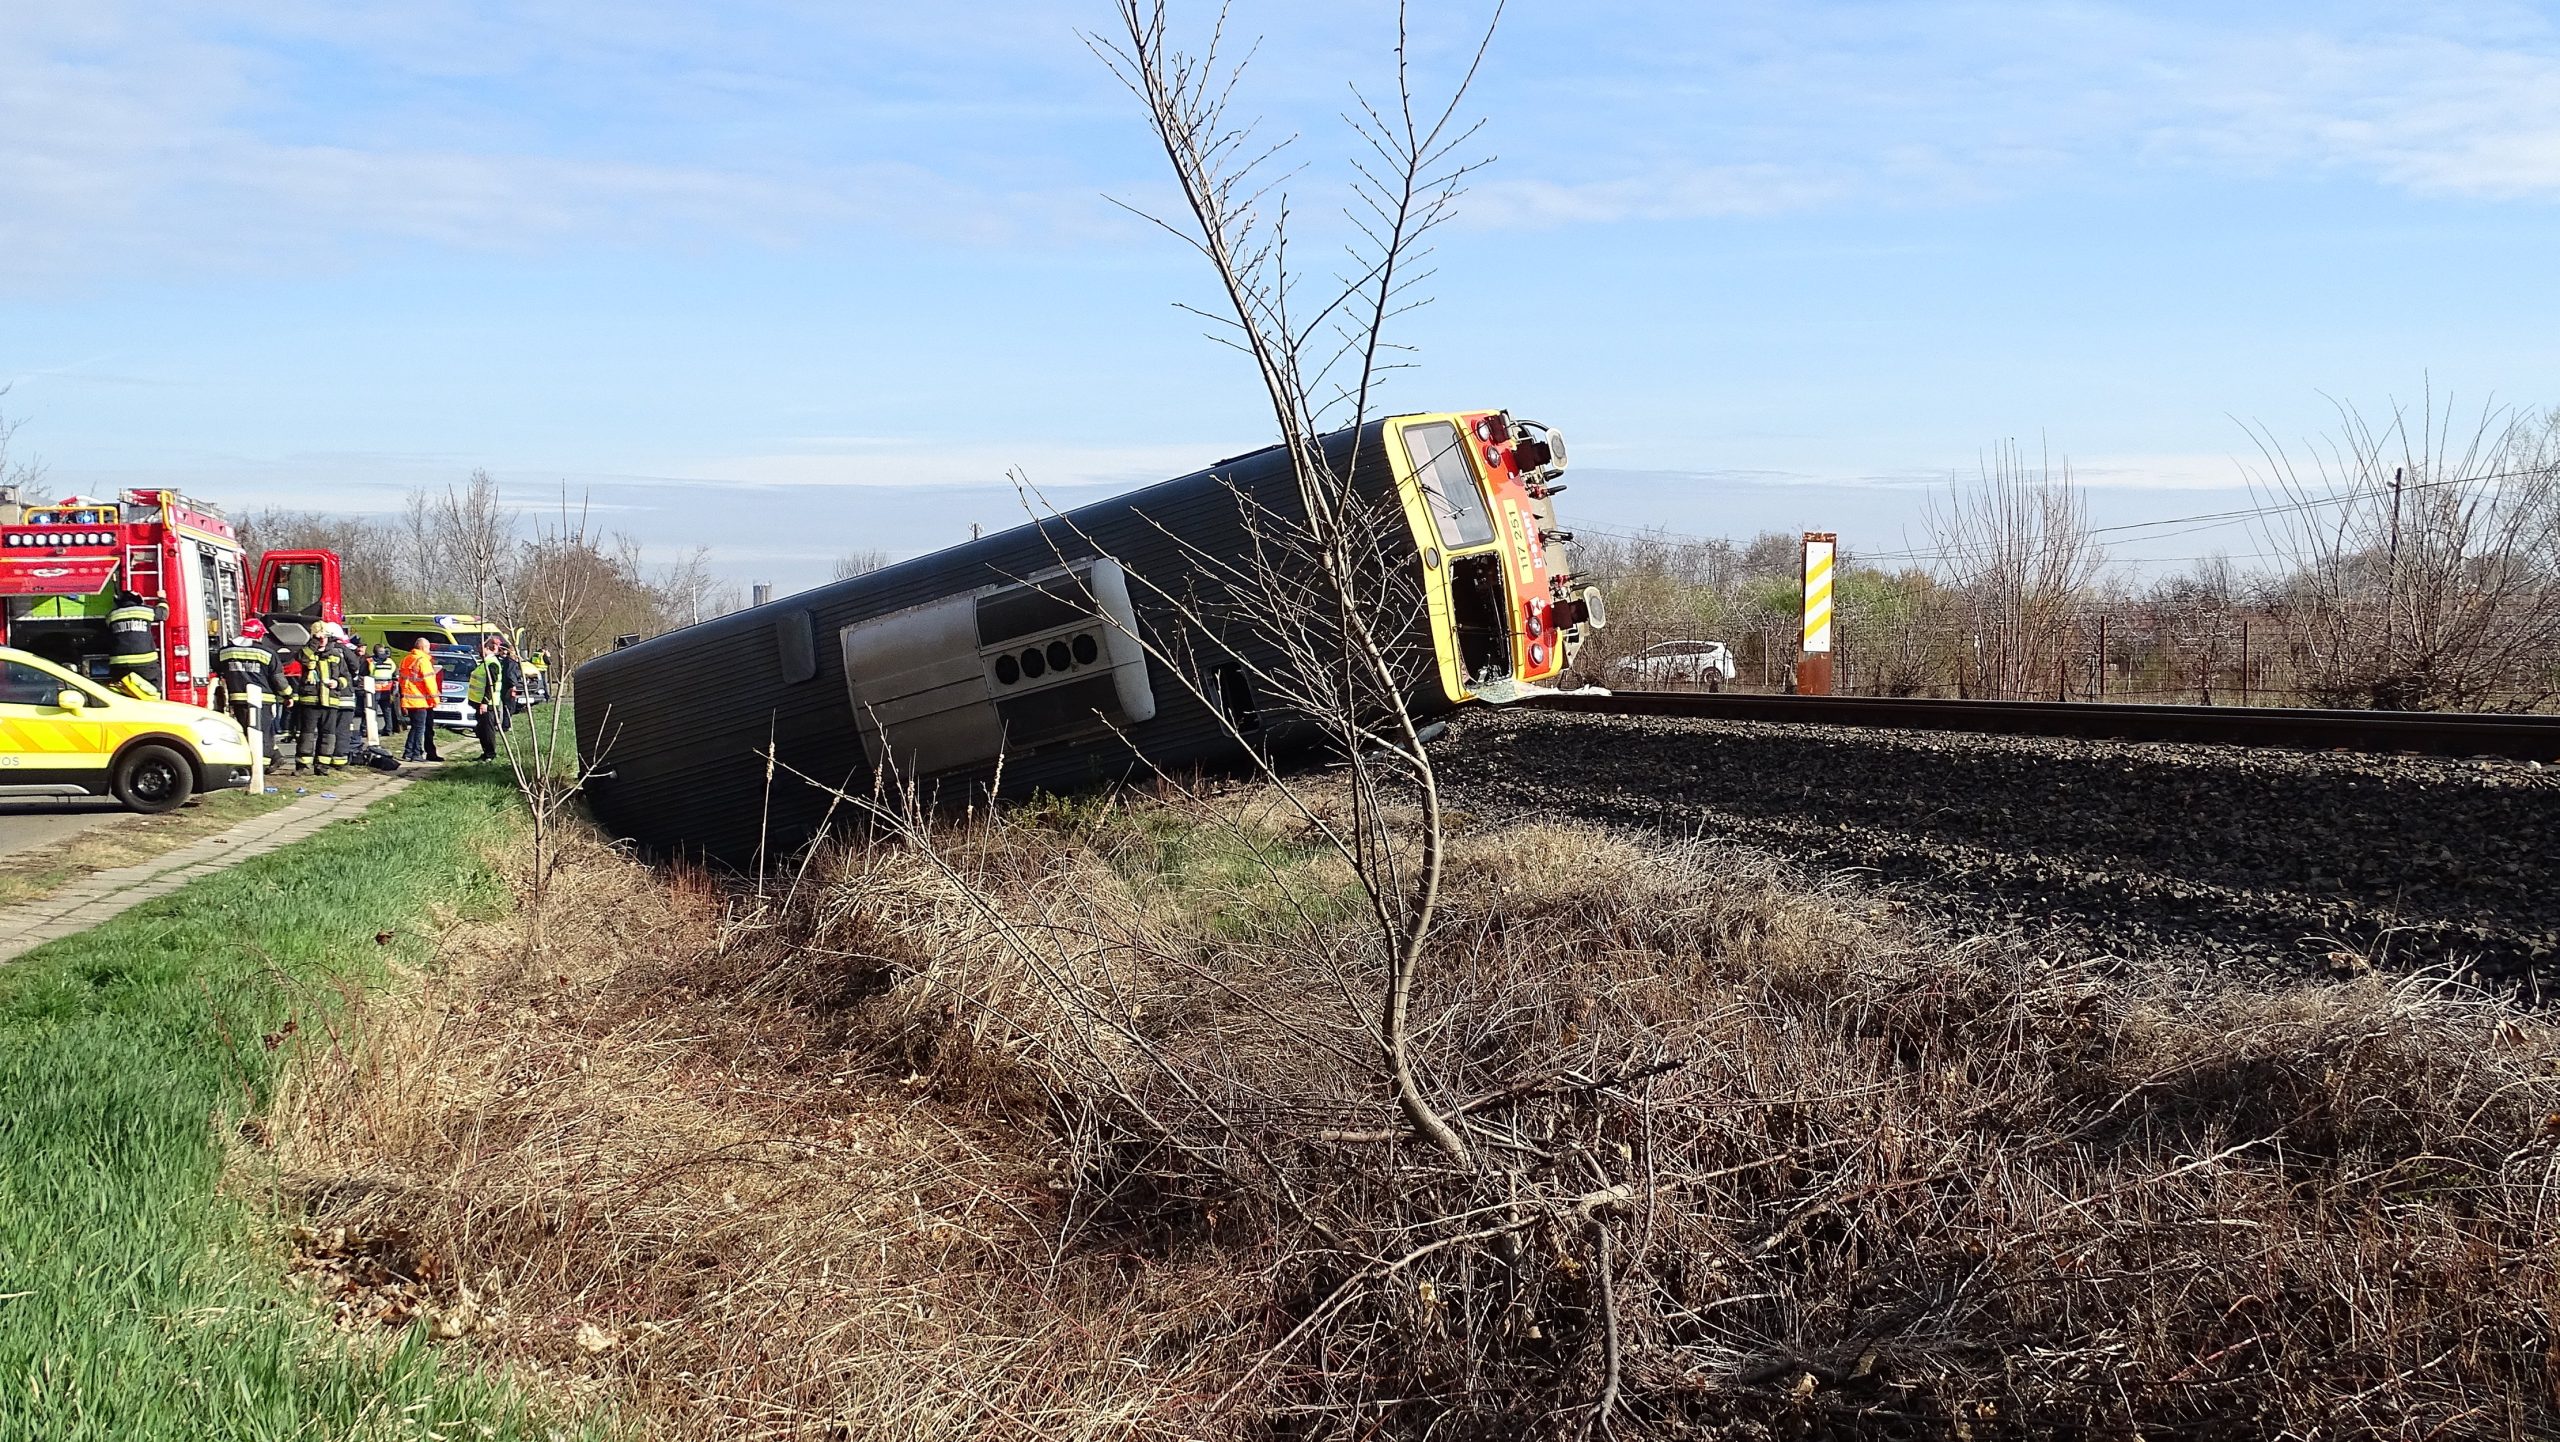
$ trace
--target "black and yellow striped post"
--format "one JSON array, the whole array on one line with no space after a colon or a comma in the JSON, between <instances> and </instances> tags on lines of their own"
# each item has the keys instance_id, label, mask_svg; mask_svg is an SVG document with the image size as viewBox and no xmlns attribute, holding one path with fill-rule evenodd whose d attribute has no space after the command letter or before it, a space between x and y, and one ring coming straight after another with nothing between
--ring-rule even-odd
<instances>
[{"instance_id":1,"label":"black and yellow striped post","mask_svg":"<svg viewBox=\"0 0 2560 1442\"><path fill-rule=\"evenodd\" d=\"M1836 549L1836 533L1809 533L1803 535L1803 605L1801 645L1795 673L1797 695L1830 695L1833 690L1833 571Z\"/></svg>"}]
</instances>

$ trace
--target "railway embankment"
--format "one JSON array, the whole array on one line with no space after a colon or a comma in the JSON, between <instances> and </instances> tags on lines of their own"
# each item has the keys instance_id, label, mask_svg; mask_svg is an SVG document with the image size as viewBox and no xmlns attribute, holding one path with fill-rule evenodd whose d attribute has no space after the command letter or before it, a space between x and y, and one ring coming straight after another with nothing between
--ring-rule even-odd
<instances>
[{"instance_id":1,"label":"railway embankment","mask_svg":"<svg viewBox=\"0 0 2560 1442\"><path fill-rule=\"evenodd\" d=\"M1885 731L1691 718L1573 715L1517 710L1469 714L1441 750L1442 776L1456 803L1485 818L1571 818L1647 835L1728 841L1768 850L1818 874L1846 873L1961 930L2016 934L2046 952L2163 961L2248 981L2454 965L2489 983L2544 994L2560 982L2560 769L2529 763L1942 732Z\"/></svg>"},{"instance_id":2,"label":"railway embankment","mask_svg":"<svg viewBox=\"0 0 2560 1442\"><path fill-rule=\"evenodd\" d=\"M1451 828L1448 876L1411 1004L1412 1065L1471 1149L1464 1163L1416 1140L1391 1100L1375 1039L1383 964L1360 896L1311 819L1256 786L1024 805L928 825L747 880L645 866L581 834L517 880L549 874L540 948L518 926L456 939L411 991L376 994L344 1047L311 1058L271 1111L278 1189L314 1242L293 1263L352 1327L387 1324L506 1365L662 1437L1677 1437L2424 1436L2482 1441L2551 1432L2548 1300L2560 1286L2549 1181L2560 1140L2560 1040L2549 1017L2442 979L2358 975L2334 986L2273 988L2056 956L2019 926L1982 938L1720 837L1669 843L1628 828L1475 814Z\"/></svg>"}]
</instances>

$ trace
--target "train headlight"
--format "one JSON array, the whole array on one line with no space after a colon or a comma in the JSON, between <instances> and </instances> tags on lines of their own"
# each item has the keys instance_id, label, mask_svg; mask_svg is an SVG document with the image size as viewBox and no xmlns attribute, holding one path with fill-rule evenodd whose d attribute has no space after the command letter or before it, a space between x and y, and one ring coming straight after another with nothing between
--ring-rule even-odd
<instances>
[{"instance_id":1,"label":"train headlight","mask_svg":"<svg viewBox=\"0 0 2560 1442\"><path fill-rule=\"evenodd\" d=\"M1564 472L1567 463L1565 443L1561 434L1539 422L1518 419L1513 423L1514 461L1517 470L1524 476L1534 476L1541 480L1550 480Z\"/></svg>"}]
</instances>

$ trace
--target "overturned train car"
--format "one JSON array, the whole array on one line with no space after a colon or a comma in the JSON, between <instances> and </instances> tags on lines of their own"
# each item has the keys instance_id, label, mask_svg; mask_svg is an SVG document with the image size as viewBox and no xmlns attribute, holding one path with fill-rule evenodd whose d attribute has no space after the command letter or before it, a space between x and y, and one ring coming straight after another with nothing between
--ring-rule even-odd
<instances>
[{"instance_id":1,"label":"overturned train car","mask_svg":"<svg viewBox=\"0 0 2560 1442\"><path fill-rule=\"evenodd\" d=\"M1281 749L1311 725L1253 688L1274 663L1249 632L1205 633L1199 609L1166 598L1195 592L1208 558L1247 557L1267 516L1303 514L1289 456L1276 446L1173 480L610 652L578 668L573 699L591 808L607 827L659 854L691 854L740 868L803 846L838 808L830 787L867 795L882 767L936 786L983 786L1000 774L1005 794L1064 789L1236 759L1240 740ZM1383 619L1427 642L1412 708L1426 716L1554 678L1602 614L1599 594L1575 580L1551 503L1565 460L1560 436L1496 410L1393 416L1329 435L1322 444L1382 516L1379 563L1401 573L1414 615Z\"/></svg>"}]
</instances>

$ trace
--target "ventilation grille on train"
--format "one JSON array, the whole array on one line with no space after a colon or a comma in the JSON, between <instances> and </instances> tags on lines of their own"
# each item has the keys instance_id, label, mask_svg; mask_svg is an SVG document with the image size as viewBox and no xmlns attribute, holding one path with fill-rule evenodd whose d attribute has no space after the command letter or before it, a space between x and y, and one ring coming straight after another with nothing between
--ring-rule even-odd
<instances>
[{"instance_id":1,"label":"ventilation grille on train","mask_svg":"<svg viewBox=\"0 0 2560 1442\"><path fill-rule=\"evenodd\" d=\"M1001 755L1109 732L1153 719L1155 708L1125 573L1117 561L1099 557L1016 583L945 598L848 626L840 633L848 687L867 754L887 759L904 774L923 776L991 764Z\"/></svg>"}]
</instances>

